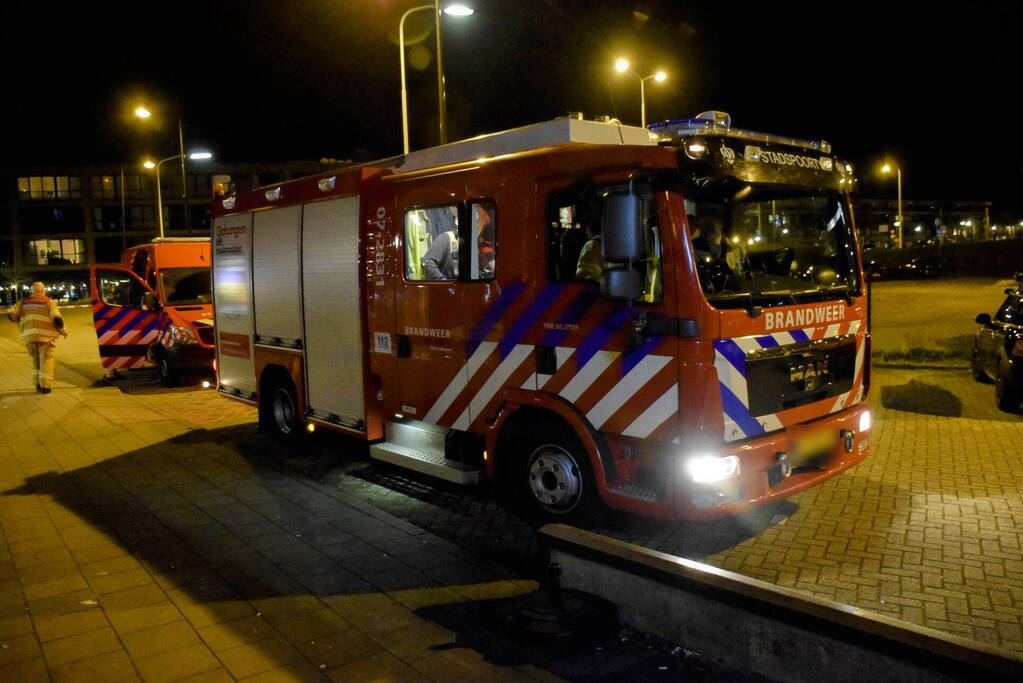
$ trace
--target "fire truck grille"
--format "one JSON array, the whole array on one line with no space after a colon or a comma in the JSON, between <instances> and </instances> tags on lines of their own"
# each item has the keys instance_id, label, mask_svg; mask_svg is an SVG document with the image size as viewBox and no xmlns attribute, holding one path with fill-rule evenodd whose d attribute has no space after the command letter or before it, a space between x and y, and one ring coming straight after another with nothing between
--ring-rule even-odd
<instances>
[{"instance_id":1,"label":"fire truck grille","mask_svg":"<svg viewBox=\"0 0 1023 683\"><path fill-rule=\"evenodd\" d=\"M201 326L196 329L200 340L203 344L214 345L214 326Z\"/></svg>"},{"instance_id":2,"label":"fire truck grille","mask_svg":"<svg viewBox=\"0 0 1023 683\"><path fill-rule=\"evenodd\" d=\"M764 349L748 354L746 359L749 396L749 408L752 415L765 415L835 397L852 389L855 371L856 345L852 334L837 338Z\"/></svg>"}]
</instances>

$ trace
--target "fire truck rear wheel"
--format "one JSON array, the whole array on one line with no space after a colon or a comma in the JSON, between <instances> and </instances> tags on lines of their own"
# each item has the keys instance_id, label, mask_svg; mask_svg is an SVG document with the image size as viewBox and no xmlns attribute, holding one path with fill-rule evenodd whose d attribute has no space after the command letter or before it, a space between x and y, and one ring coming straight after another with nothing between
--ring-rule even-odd
<instances>
[{"instance_id":1,"label":"fire truck rear wheel","mask_svg":"<svg viewBox=\"0 0 1023 683\"><path fill-rule=\"evenodd\" d=\"M513 482L523 513L528 517L540 522L556 521L586 524L599 523L607 513L600 498L586 451L569 428L558 425L545 425L541 428L534 428L518 443L519 462L513 475L517 481Z\"/></svg>"},{"instance_id":2,"label":"fire truck rear wheel","mask_svg":"<svg viewBox=\"0 0 1023 683\"><path fill-rule=\"evenodd\" d=\"M285 438L292 438L299 433L299 426L297 416L297 403L294 390L290 385L278 384L273 388L270 398L270 409L273 431L278 435Z\"/></svg>"}]
</instances>

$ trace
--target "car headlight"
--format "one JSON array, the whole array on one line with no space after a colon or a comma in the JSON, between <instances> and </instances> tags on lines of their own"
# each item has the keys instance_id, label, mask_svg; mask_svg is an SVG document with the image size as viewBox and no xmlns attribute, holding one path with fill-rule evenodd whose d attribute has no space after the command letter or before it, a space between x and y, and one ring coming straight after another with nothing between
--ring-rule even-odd
<instances>
[{"instance_id":1,"label":"car headlight","mask_svg":"<svg viewBox=\"0 0 1023 683\"><path fill-rule=\"evenodd\" d=\"M859 420L859 432L865 432L870 430L871 426L871 414L869 410L865 410L861 414Z\"/></svg>"},{"instance_id":2,"label":"car headlight","mask_svg":"<svg viewBox=\"0 0 1023 683\"><path fill-rule=\"evenodd\" d=\"M685 462L685 469L695 483L714 483L738 475L740 470L739 457L734 455L726 456L700 455L687 458Z\"/></svg>"},{"instance_id":3,"label":"car headlight","mask_svg":"<svg viewBox=\"0 0 1023 683\"><path fill-rule=\"evenodd\" d=\"M190 327L184 326L171 325L171 338L174 343L183 344L198 344L198 339L195 333Z\"/></svg>"}]
</instances>

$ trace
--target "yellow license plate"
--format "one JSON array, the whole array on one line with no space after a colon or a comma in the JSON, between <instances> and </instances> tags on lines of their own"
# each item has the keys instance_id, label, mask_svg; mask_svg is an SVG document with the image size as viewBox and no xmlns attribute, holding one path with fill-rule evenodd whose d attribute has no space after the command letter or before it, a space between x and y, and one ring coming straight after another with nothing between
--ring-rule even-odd
<instances>
[{"instance_id":1,"label":"yellow license plate","mask_svg":"<svg viewBox=\"0 0 1023 683\"><path fill-rule=\"evenodd\" d=\"M795 440L790 458L794 466L798 466L803 463L814 458L830 453L835 447L838 441L838 433L830 428L808 432Z\"/></svg>"}]
</instances>

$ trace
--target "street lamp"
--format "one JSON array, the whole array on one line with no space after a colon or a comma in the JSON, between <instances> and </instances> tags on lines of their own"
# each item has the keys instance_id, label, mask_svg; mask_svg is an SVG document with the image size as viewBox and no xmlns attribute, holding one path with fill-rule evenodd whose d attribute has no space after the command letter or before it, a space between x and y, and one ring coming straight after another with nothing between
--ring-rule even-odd
<instances>
[{"instance_id":1,"label":"street lamp","mask_svg":"<svg viewBox=\"0 0 1023 683\"><path fill-rule=\"evenodd\" d=\"M160 166L167 162L182 159L183 161L185 155L179 154L155 162L151 160L147 160L143 162L144 169L156 169L156 178L155 176L159 235L160 239L164 237L164 225L162 209L162 199L160 177ZM212 153L208 152L194 152L188 155L188 158L195 161L202 161L212 159ZM187 203L185 209L187 215Z\"/></svg>"},{"instance_id":2,"label":"street lamp","mask_svg":"<svg viewBox=\"0 0 1023 683\"><path fill-rule=\"evenodd\" d=\"M184 203L185 219L185 224L186 232L190 227L190 223L188 206L187 185L185 162L186 156L184 152L183 137L183 126L181 117L177 117L178 130L179 154L174 157L180 159L180 165L182 184L182 198ZM152 114L150 110L144 106L140 105L134 111L135 116L142 119L146 119L150 118Z\"/></svg>"},{"instance_id":3,"label":"street lamp","mask_svg":"<svg viewBox=\"0 0 1023 683\"><path fill-rule=\"evenodd\" d=\"M643 77L630 68L630 64L628 60L623 58L618 58L615 63L615 69L620 73L628 72L637 78L640 82L641 96L641 126L645 128L646 124L645 91L645 82L652 79L658 82L666 81L667 75L663 70L659 70L653 74Z\"/></svg>"},{"instance_id":4,"label":"street lamp","mask_svg":"<svg viewBox=\"0 0 1023 683\"><path fill-rule=\"evenodd\" d=\"M898 247L903 249L903 224L902 191L901 168L896 165L895 170L897 181L897 225L898 229L897 236ZM885 162L881 168L881 173L889 176L892 172L892 165Z\"/></svg>"},{"instance_id":5,"label":"street lamp","mask_svg":"<svg viewBox=\"0 0 1023 683\"><path fill-rule=\"evenodd\" d=\"M403 153L407 155L409 151L407 102L405 64L404 29L404 22L409 15L418 11L431 10L435 13L436 27L437 59L437 73L440 144L446 143L446 99L444 86L441 29L441 11L438 0L434 0L434 4L417 6L404 12L399 22L399 37L402 109ZM449 16L464 17L473 14L474 10L463 5L455 4L444 7L443 12Z\"/></svg>"}]
</instances>

